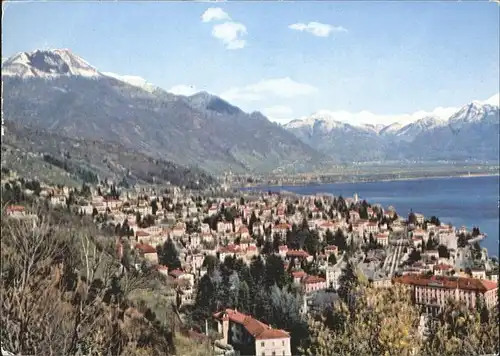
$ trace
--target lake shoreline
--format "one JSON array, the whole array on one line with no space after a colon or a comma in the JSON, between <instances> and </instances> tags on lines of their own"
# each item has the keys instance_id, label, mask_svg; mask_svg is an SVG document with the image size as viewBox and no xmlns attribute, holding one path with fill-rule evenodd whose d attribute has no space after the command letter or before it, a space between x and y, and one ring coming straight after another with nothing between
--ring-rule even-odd
<instances>
[{"instance_id":1,"label":"lake shoreline","mask_svg":"<svg viewBox=\"0 0 500 356\"><path fill-rule=\"evenodd\" d=\"M381 179L350 181L326 182L308 182L310 183L303 182L294 184L278 185L274 184L270 185L254 185L236 186L232 187L233 189L246 190L252 190L260 188L267 188L264 190L271 190L269 188L299 187L301 186L324 185L347 184L377 183L387 182L408 181L442 179L461 178L459 179L468 178L491 177L500 176L500 173L477 173L478 174L445 175L441 176L421 177L393 178L389 179Z\"/></svg>"}]
</instances>

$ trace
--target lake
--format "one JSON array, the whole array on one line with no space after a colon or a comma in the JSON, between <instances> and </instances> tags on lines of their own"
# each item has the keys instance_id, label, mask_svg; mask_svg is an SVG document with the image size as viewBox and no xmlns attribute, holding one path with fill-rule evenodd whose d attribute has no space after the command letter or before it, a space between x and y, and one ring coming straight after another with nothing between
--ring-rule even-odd
<instances>
[{"instance_id":1,"label":"lake","mask_svg":"<svg viewBox=\"0 0 500 356\"><path fill-rule=\"evenodd\" d=\"M386 208L392 205L397 211L399 216L407 216L411 211L423 214L427 217L436 216L444 223L450 223L457 227L465 226L470 230L474 226L478 226L480 230L489 236L480 243L483 247L487 248L490 256L499 256L499 242L499 176L488 176L486 177L444 178L398 181L357 183L320 184L300 186L288 186L264 188L259 188L273 191L284 190L301 194L329 193L336 196L351 197L356 193L361 200L365 199L371 204L380 204Z\"/></svg>"}]
</instances>

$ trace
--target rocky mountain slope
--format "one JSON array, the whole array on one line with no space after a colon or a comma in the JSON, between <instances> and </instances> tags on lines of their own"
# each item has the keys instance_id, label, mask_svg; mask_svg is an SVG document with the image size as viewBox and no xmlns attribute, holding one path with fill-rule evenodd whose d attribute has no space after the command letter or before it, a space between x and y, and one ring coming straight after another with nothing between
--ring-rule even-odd
<instances>
[{"instance_id":1,"label":"rocky mountain slope","mask_svg":"<svg viewBox=\"0 0 500 356\"><path fill-rule=\"evenodd\" d=\"M314 169L316 163L325 161L325 156L299 140L291 133L270 121L258 112L248 114L215 96L203 93L190 97L177 96L142 83L130 84L130 77L117 79L117 75L103 74L79 57L67 50L51 50L17 54L2 64L4 114L5 120L45 129L72 137L121 143L125 147L153 156L186 165L198 166L212 172L228 171L241 172L257 171L268 172L283 167L295 171Z\"/></svg>"},{"instance_id":2,"label":"rocky mountain slope","mask_svg":"<svg viewBox=\"0 0 500 356\"><path fill-rule=\"evenodd\" d=\"M324 153L342 157L343 162L387 160L423 160L427 161L448 160L460 161L471 160L490 160L497 161L499 154L499 111L498 94L487 101L481 102L476 101L466 105L461 108L446 121L436 117L425 117L405 125L394 123L381 128L374 125L353 125L339 121L330 113L320 112L306 118L291 121L283 127L293 133L304 142Z\"/></svg>"}]
</instances>

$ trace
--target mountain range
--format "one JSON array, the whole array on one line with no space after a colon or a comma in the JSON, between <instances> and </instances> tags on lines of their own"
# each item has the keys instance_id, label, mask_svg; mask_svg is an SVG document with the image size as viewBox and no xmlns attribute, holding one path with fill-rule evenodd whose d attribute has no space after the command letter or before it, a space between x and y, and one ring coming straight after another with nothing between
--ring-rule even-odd
<instances>
[{"instance_id":1,"label":"mountain range","mask_svg":"<svg viewBox=\"0 0 500 356\"><path fill-rule=\"evenodd\" d=\"M3 99L4 118L20 124L51 130L66 136L120 143L124 146L153 156L186 165L197 166L211 172L231 171L236 172L268 172L287 167L295 171L309 171L327 157L300 141L291 133L270 121L259 112L246 113L216 96L204 92L188 97L174 95L160 88L136 82L132 85L129 78L101 73L84 60L67 50L39 50L29 53L19 53L2 63Z\"/></svg>"},{"instance_id":2,"label":"mountain range","mask_svg":"<svg viewBox=\"0 0 500 356\"><path fill-rule=\"evenodd\" d=\"M484 102L474 101L457 110L452 116L446 119L433 116L426 116L404 125L397 122L387 125L354 125L337 120L332 113L321 111L308 117L291 121L283 126L307 144L326 154L339 157L346 163L350 162L414 160L423 161L436 161L440 160L457 161L498 161L499 153L499 96L496 95Z\"/></svg>"},{"instance_id":3,"label":"mountain range","mask_svg":"<svg viewBox=\"0 0 500 356\"><path fill-rule=\"evenodd\" d=\"M3 101L3 113L6 120L35 130L40 129L76 140L92 140L116 145L156 159L171 161L177 164L201 168L212 173L233 172L304 172L318 170L339 162L348 163L364 161L397 160L498 160L499 114L498 95L487 102L473 102L464 106L448 119L425 117L405 125L394 123L390 125L355 125L339 121L330 113L321 111L309 117L292 121L285 125L279 125L270 121L259 112L247 113L217 96L204 92L188 96L175 95L138 77L102 72L68 50L62 49L18 53L2 63Z\"/></svg>"}]
</instances>

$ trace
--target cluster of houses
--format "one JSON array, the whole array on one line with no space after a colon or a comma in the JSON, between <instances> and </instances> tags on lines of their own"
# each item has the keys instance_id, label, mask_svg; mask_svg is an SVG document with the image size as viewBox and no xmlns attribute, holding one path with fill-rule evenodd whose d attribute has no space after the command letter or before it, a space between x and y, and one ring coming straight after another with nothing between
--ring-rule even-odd
<instances>
[{"instance_id":1,"label":"cluster of houses","mask_svg":"<svg viewBox=\"0 0 500 356\"><path fill-rule=\"evenodd\" d=\"M455 268L455 260L461 252L457 245L457 234L467 232L465 228L457 230L452 226L427 224L423 215L415 214L416 226L409 227L406 219L398 217L394 209L390 208L386 211L380 206L366 208L368 219L361 219L357 197L344 199L350 209L346 215L332 209L332 197L327 195L297 197L274 194L228 198L220 197L197 197L173 186L167 197L152 188L140 187L134 190L122 191L119 196L109 197L92 188L91 197L78 205L79 213L90 215L106 215L109 222L118 225L126 224L133 235L117 237L117 257L123 256L123 245L126 239L133 250L176 284L178 293L178 300L181 306L193 303L197 281L208 271L202 266L206 256L213 255L222 262L228 256L235 256L249 263L260 252L255 236L264 236L266 231L285 237L293 224L300 225L306 220L310 230L316 230L324 248L314 257L303 249L291 250L284 243L279 247L278 254L287 268L292 261L317 261L322 276L310 275L298 268L291 269L294 284L302 287L305 296L339 286L339 279L346 263L343 252L333 245L326 245L325 237L328 231L334 233L340 229L347 242L366 243L366 237L370 236L383 248L389 248L394 233L403 233L410 249L421 249L430 237L448 248L451 256L444 258L439 256L438 251L423 251L421 260L408 267L397 281L413 286L416 302L428 306L438 305L450 295L474 305L473 294L482 292L488 305L496 302L498 273L488 280L485 270L471 270L472 276L451 275ZM290 335L282 330L277 330L235 310L228 309L213 316L225 343L238 342L250 343L256 355L290 355ZM159 264L157 250L167 239L171 239L177 247L182 268L172 270ZM65 204L70 193L68 188L57 189L44 187L40 195L47 198L53 206ZM372 269L369 277L375 287L390 287L392 283L391 276L379 273ZM24 216L23 206L11 206L6 209L9 216ZM383 262L383 256L378 256L374 250L365 257L375 263ZM223 209L236 211L236 216L230 221L224 219ZM138 221L138 215L149 218L153 223L146 227ZM215 225L202 222L216 215L223 216ZM328 257L333 254L338 257L335 265L328 264ZM418 275L431 271L433 276L422 277ZM251 216L257 217L250 225ZM286 208L291 205L295 208L290 211ZM381 224L380 216L385 218Z\"/></svg>"}]
</instances>

